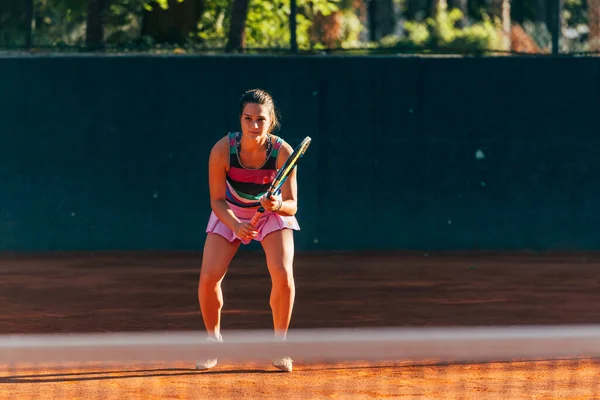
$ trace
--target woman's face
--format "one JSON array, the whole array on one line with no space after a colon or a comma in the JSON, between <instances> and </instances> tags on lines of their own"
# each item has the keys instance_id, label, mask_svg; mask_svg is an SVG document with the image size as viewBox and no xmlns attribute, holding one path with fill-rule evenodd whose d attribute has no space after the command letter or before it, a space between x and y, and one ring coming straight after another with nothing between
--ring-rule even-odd
<instances>
[{"instance_id":1,"label":"woman's face","mask_svg":"<svg viewBox=\"0 0 600 400\"><path fill-rule=\"evenodd\" d=\"M268 107L260 104L252 103L247 103L242 112L241 123L242 133L247 136L256 137L266 136L268 134L271 124L271 120Z\"/></svg>"}]
</instances>

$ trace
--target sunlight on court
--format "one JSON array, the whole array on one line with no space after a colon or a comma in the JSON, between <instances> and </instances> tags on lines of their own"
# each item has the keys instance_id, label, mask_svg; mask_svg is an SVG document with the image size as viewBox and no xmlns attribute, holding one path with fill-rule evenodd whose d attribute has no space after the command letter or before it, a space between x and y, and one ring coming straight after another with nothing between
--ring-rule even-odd
<instances>
[{"instance_id":1,"label":"sunlight on court","mask_svg":"<svg viewBox=\"0 0 600 400\"><path fill-rule=\"evenodd\" d=\"M291 374L277 372L268 365L256 364L224 365L207 372L197 371L185 364L127 366L48 369L33 369L21 368L12 371L0 370L1 399L88 399L172 399L205 398L235 399L240 398L275 398L296 399L319 398L356 399L390 398L449 399L589 399L597 395L600 370L600 365L592 361L557 361L553 362L531 362L460 365L404 365L355 363L298 365L296 371Z\"/></svg>"}]
</instances>

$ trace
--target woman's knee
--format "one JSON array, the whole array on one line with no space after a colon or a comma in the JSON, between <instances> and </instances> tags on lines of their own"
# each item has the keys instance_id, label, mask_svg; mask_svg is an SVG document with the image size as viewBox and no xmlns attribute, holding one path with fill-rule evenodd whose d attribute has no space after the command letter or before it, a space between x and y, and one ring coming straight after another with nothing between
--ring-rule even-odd
<instances>
[{"instance_id":1,"label":"woman's knee","mask_svg":"<svg viewBox=\"0 0 600 400\"><path fill-rule=\"evenodd\" d=\"M209 234L206 239L200 271L199 287L212 288L216 289L225 276L230 262L239 246L239 243L231 243L219 235L213 234Z\"/></svg>"},{"instance_id":2,"label":"woman's knee","mask_svg":"<svg viewBox=\"0 0 600 400\"><path fill-rule=\"evenodd\" d=\"M199 288L204 290L217 289L221 282L223 278L222 274L211 271L202 271L200 275L199 284Z\"/></svg>"},{"instance_id":3,"label":"woman's knee","mask_svg":"<svg viewBox=\"0 0 600 400\"><path fill-rule=\"evenodd\" d=\"M272 264L269 269L271 274L272 281L274 285L283 286L291 288L295 287L294 286L294 282L293 269L291 263L287 264L282 262L280 263Z\"/></svg>"},{"instance_id":4,"label":"woman's knee","mask_svg":"<svg viewBox=\"0 0 600 400\"><path fill-rule=\"evenodd\" d=\"M218 278L218 276L207 274L201 275L198 286L198 298L201 303L210 304L216 305L218 308L222 308L224 304L220 287L222 280Z\"/></svg>"},{"instance_id":5,"label":"woman's knee","mask_svg":"<svg viewBox=\"0 0 600 400\"><path fill-rule=\"evenodd\" d=\"M207 264L202 264L200 273L199 284L200 289L209 290L216 290L222 281L226 273L227 269L227 265Z\"/></svg>"}]
</instances>

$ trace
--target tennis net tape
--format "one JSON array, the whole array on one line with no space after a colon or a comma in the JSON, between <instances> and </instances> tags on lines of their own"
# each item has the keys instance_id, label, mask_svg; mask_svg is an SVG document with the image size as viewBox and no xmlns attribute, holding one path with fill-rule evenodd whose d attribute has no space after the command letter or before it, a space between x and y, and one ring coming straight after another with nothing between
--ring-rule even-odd
<instances>
[{"instance_id":1,"label":"tennis net tape","mask_svg":"<svg viewBox=\"0 0 600 400\"><path fill-rule=\"evenodd\" d=\"M222 343L207 341L203 332L137 332L37 335L0 335L0 399L65 399L69 398L104 399L137 399L270 398L301 399L326 398L371 399L375 398L488 399L562 398L577 399L600 399L600 325L560 326L428 328L319 329L291 330L286 341L274 340L271 331L224 331ZM269 361L284 356L294 359L294 372L281 374ZM195 361L217 357L218 365L209 370L195 370Z\"/></svg>"}]
</instances>

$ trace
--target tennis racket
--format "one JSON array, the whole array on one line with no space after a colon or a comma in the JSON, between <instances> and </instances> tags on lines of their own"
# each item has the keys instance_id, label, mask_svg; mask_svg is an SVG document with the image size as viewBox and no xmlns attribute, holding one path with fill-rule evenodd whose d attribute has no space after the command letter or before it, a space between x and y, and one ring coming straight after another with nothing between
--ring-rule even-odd
<instances>
[{"instance_id":1,"label":"tennis racket","mask_svg":"<svg viewBox=\"0 0 600 400\"><path fill-rule=\"evenodd\" d=\"M301 156L303 156L311 142L311 138L307 136L303 140L294 150L277 173L273 181L267 190L266 197L270 197L274 194L278 192L285 181L293 170ZM251 226L255 226L261 216L265 211L264 207L260 206L250 222Z\"/></svg>"}]
</instances>

